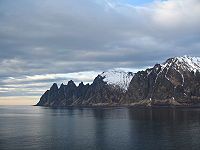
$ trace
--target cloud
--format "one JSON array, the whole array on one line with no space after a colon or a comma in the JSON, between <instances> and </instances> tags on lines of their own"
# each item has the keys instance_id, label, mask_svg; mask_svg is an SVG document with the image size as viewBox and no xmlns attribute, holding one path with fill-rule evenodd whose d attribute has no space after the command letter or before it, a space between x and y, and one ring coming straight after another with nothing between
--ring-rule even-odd
<instances>
[{"instance_id":1,"label":"cloud","mask_svg":"<svg viewBox=\"0 0 200 150\"><path fill-rule=\"evenodd\" d=\"M53 74L35 75L31 76L13 77L8 77L1 80L1 85L0 90L1 96L32 96L30 95L38 96L43 94L47 89L47 87L50 87L54 82L59 84L58 85L58 87L61 83L68 84L66 83L70 80L73 80L77 85L81 82L83 81L85 83L89 83L91 84L93 80L100 72L90 71L88 72L79 72L64 74Z\"/></svg>"},{"instance_id":2,"label":"cloud","mask_svg":"<svg viewBox=\"0 0 200 150\"><path fill-rule=\"evenodd\" d=\"M77 1L71 0L61 0L57 1L53 0L20 0L16 1L8 0L0 0L0 7L0 82L1 94L15 95L15 89L12 92L1 88L17 88L15 86L25 89L31 88L34 90L38 88L46 89L54 82L58 82L65 81L71 78L78 82L82 80L89 81L94 76L86 73L91 71L98 72L115 68L128 68L141 69L162 62L167 58L186 54L194 56L200 56L200 31L199 27L200 21L200 4L199 0L168 0L164 1L158 0L145 4L139 5L123 0L81 0ZM30 85L35 83L42 86ZM84 71L83 75L77 74ZM16 85L13 87L8 85Z\"/></svg>"}]
</instances>

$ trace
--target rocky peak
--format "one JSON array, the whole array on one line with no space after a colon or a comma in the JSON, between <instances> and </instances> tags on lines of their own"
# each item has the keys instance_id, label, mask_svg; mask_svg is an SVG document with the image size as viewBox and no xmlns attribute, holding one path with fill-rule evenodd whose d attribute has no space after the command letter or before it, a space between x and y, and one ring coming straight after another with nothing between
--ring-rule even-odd
<instances>
[{"instance_id":1,"label":"rocky peak","mask_svg":"<svg viewBox=\"0 0 200 150\"><path fill-rule=\"evenodd\" d=\"M67 86L69 87L76 88L76 83L75 85L74 81L70 80L70 82L69 80Z\"/></svg>"},{"instance_id":2,"label":"rocky peak","mask_svg":"<svg viewBox=\"0 0 200 150\"><path fill-rule=\"evenodd\" d=\"M50 89L50 91L55 91L56 90L57 92L58 88L58 87L56 83L53 83L53 84Z\"/></svg>"},{"instance_id":3,"label":"rocky peak","mask_svg":"<svg viewBox=\"0 0 200 150\"><path fill-rule=\"evenodd\" d=\"M192 57L188 56L184 55L186 56L178 57L170 58L165 62L162 64L162 68L164 68L168 67L168 68L172 66L176 69L178 70L187 71L191 71L189 72L194 71L192 72L200 71L200 57Z\"/></svg>"},{"instance_id":4,"label":"rocky peak","mask_svg":"<svg viewBox=\"0 0 200 150\"><path fill-rule=\"evenodd\" d=\"M55 100L58 98L58 94L59 90L57 85L55 82L50 89L48 96L48 105L53 106L55 104Z\"/></svg>"},{"instance_id":5,"label":"rocky peak","mask_svg":"<svg viewBox=\"0 0 200 150\"><path fill-rule=\"evenodd\" d=\"M191 77L191 75L199 71L200 71L200 58L198 57L183 56L181 57L176 57L167 59L164 63L160 64L156 64L153 68L147 69L143 72L144 74L145 72L147 77L149 76L154 78L155 80L155 84L159 79L163 81L163 80L167 80L173 84L174 85L181 85L183 86L185 82L185 80L189 80ZM142 75L142 72L138 72L140 76L141 75Z\"/></svg>"},{"instance_id":6,"label":"rocky peak","mask_svg":"<svg viewBox=\"0 0 200 150\"><path fill-rule=\"evenodd\" d=\"M127 75L130 76L134 76L134 73L132 72L127 72Z\"/></svg>"},{"instance_id":7,"label":"rocky peak","mask_svg":"<svg viewBox=\"0 0 200 150\"><path fill-rule=\"evenodd\" d=\"M61 84L59 89L65 88L64 87L65 85L63 83Z\"/></svg>"},{"instance_id":8,"label":"rocky peak","mask_svg":"<svg viewBox=\"0 0 200 150\"><path fill-rule=\"evenodd\" d=\"M103 77L100 75L98 75L94 80L92 84L92 85L106 83L102 80L106 77Z\"/></svg>"},{"instance_id":9,"label":"rocky peak","mask_svg":"<svg viewBox=\"0 0 200 150\"><path fill-rule=\"evenodd\" d=\"M77 87L83 87L84 85L84 83L83 82L79 83L79 86Z\"/></svg>"}]
</instances>

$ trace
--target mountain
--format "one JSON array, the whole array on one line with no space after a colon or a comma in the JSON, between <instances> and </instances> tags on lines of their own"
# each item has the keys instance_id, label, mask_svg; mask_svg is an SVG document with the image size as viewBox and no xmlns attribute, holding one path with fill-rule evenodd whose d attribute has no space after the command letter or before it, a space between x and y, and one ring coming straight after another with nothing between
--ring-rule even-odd
<instances>
[{"instance_id":1,"label":"mountain","mask_svg":"<svg viewBox=\"0 0 200 150\"><path fill-rule=\"evenodd\" d=\"M75 84L72 80L68 82L67 86L63 84L62 83L59 89L56 83L53 84L51 88L44 93L37 104L39 106L77 106L82 105L86 106L91 105L104 105L113 104L111 105L119 104L122 99L123 98L131 80L133 76L133 72L128 72L120 71L112 70L114 71L110 71L104 72L96 77L91 85L88 84L84 85L82 81L77 87Z\"/></svg>"},{"instance_id":2,"label":"mountain","mask_svg":"<svg viewBox=\"0 0 200 150\"><path fill-rule=\"evenodd\" d=\"M151 102L151 104L154 102L162 103L166 104L166 103L170 104L181 105L186 105L195 104L200 102L200 58L196 57L182 56L184 57L177 57L171 58L166 61L162 64L157 64L152 68L137 72L133 78L128 89L126 99L132 102L138 102L142 100L149 100L147 103Z\"/></svg>"},{"instance_id":3,"label":"mountain","mask_svg":"<svg viewBox=\"0 0 200 150\"><path fill-rule=\"evenodd\" d=\"M115 71L117 70L104 72L96 77L91 85L87 84L85 85L81 82L77 87L73 81L69 81L67 85L62 84L59 89L55 83L54 83L51 88L44 93L40 99L37 105L42 106L84 106L119 105L142 106L153 106L170 105L185 106L196 105L200 103L200 58L198 57L182 56L184 57L176 57L167 59L164 63L160 64L156 64L154 67L138 72L134 74L131 72Z\"/></svg>"}]
</instances>

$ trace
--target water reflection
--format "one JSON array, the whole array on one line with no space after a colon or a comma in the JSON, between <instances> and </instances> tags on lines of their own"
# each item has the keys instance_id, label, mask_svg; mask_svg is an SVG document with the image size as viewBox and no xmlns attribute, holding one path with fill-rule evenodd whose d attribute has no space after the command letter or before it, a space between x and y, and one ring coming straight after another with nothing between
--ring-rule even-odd
<instances>
[{"instance_id":1,"label":"water reflection","mask_svg":"<svg viewBox=\"0 0 200 150\"><path fill-rule=\"evenodd\" d=\"M106 120L105 118L104 120L106 113L105 115L105 110L101 109L93 109L92 111L95 119L94 122L94 128L95 134L94 132L95 138L94 136L95 140L95 149L100 149L100 150L104 148L107 149L107 146L106 139L105 139L107 135L106 136L106 132L105 130L107 125Z\"/></svg>"},{"instance_id":2,"label":"water reflection","mask_svg":"<svg viewBox=\"0 0 200 150\"><path fill-rule=\"evenodd\" d=\"M139 149L180 149L185 150L192 149L196 149L200 148L200 146L197 142L200 137L199 133L200 133L199 127L200 123L200 114L199 110L189 109L129 109L129 113L130 123L131 133L130 131L131 139L135 139L131 142L135 144L138 150Z\"/></svg>"},{"instance_id":3,"label":"water reflection","mask_svg":"<svg viewBox=\"0 0 200 150\"><path fill-rule=\"evenodd\" d=\"M180 123L184 122L185 123L190 122L194 123L195 122L200 122L200 113L199 109L174 109L164 108L162 109L129 109L129 118L133 120L142 120L149 121L166 122L171 123L176 122L176 123L180 122Z\"/></svg>"}]
</instances>

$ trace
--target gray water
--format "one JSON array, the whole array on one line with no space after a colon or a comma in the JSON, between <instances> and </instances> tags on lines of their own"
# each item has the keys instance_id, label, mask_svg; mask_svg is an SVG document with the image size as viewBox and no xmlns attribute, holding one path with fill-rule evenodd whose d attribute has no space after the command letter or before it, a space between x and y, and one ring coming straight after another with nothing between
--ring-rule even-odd
<instances>
[{"instance_id":1,"label":"gray water","mask_svg":"<svg viewBox=\"0 0 200 150\"><path fill-rule=\"evenodd\" d=\"M58 149L77 150L171 150L175 149L184 150L200 150L200 109L169 109L165 108L159 109L139 109L117 108L79 108L57 109L29 106L0 106L0 150L8 149L11 150L21 150L26 149L31 150L50 149L54 150Z\"/></svg>"}]
</instances>

